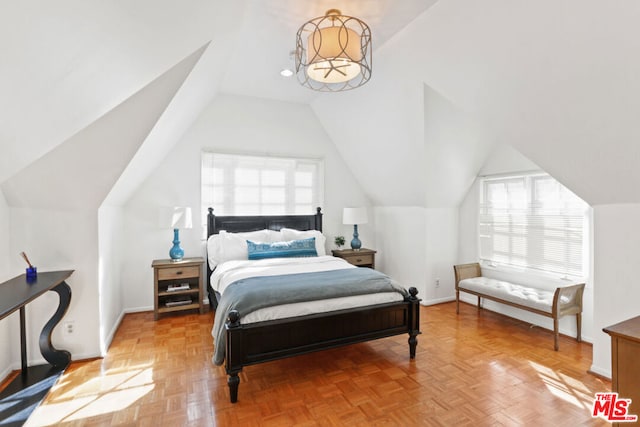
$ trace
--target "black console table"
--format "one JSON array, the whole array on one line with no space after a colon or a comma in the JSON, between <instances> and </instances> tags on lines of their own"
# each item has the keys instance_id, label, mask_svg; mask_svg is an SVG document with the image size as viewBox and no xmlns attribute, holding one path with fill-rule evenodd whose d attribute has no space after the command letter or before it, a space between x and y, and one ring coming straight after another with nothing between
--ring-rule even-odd
<instances>
[{"instance_id":1,"label":"black console table","mask_svg":"<svg viewBox=\"0 0 640 427\"><path fill-rule=\"evenodd\" d=\"M25 273L0 285L0 320L19 310L20 318L21 373L0 393L0 425L21 425L35 407L44 397L48 391L71 361L71 354L67 351L54 348L51 342L51 335L54 328L60 321L68 309L71 298L71 289L65 281L71 276L73 270L66 271L40 272L34 280L27 280ZM40 333L39 344L41 354L49 364L29 367L27 361L25 306L48 291L55 291L59 296L59 302L57 310L45 325Z\"/></svg>"}]
</instances>

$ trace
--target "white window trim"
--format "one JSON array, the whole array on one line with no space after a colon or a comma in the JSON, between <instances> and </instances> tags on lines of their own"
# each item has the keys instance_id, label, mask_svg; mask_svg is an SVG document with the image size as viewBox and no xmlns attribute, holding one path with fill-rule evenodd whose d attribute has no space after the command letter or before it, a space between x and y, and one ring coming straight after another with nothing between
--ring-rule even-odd
<instances>
[{"instance_id":1,"label":"white window trim","mask_svg":"<svg viewBox=\"0 0 640 427\"><path fill-rule=\"evenodd\" d=\"M257 213L233 212L225 212L223 208L203 200L204 181L203 180L205 155L215 155L242 158L261 160L267 160L290 162L298 162L312 164L317 168L314 187L315 199L311 203L312 205L308 214L314 214L316 208L324 206L324 160L320 158L281 155L258 153L236 152L229 152L205 149L201 151L200 159L201 163L200 196L202 216L201 221L206 230L206 211L208 207L213 207L216 214L225 215L253 215ZM281 212L274 213L285 215L300 213L295 211L295 207L292 200L287 199L285 209ZM295 191L295 187L290 186L292 181L290 175L288 175L287 184L287 192ZM292 173L293 169L286 172Z\"/></svg>"}]
</instances>

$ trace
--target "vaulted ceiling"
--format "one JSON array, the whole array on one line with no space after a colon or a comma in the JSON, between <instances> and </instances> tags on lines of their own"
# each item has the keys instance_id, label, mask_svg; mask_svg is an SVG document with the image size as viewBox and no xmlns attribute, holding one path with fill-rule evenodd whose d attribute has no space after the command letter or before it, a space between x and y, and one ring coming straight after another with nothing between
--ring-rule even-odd
<instances>
[{"instance_id":1,"label":"vaulted ceiling","mask_svg":"<svg viewBox=\"0 0 640 427\"><path fill-rule=\"evenodd\" d=\"M472 0L369 0L300 2L293 0L195 1L185 2L135 0L124 2L69 0L55 2L27 0L0 4L0 182L10 204L31 203L18 197L42 186L43 177L28 171L47 169L71 180L85 179L107 200L122 204L219 92L310 104L327 132L375 205L456 206L495 144L509 144L554 175L591 204L640 202L640 167L640 127L636 124L640 111L640 61L634 53L640 51L640 4L632 0L609 2L601 0L491 0L480 2ZM297 28L305 21L336 7L369 23L374 36L373 78L366 86L343 94L317 94L278 74L281 69L294 66L291 56ZM123 157L77 175L59 166L59 155L72 147L75 153L96 154L86 133L100 129L101 139L125 123L132 139L113 146ZM127 104L146 110L158 107L140 120L124 119Z\"/></svg>"}]
</instances>

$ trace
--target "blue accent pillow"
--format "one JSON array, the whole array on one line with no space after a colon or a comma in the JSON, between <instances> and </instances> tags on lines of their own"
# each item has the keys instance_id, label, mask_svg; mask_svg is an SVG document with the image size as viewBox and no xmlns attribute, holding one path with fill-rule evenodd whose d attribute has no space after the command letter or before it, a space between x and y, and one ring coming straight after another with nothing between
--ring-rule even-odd
<instances>
[{"instance_id":1,"label":"blue accent pillow","mask_svg":"<svg viewBox=\"0 0 640 427\"><path fill-rule=\"evenodd\" d=\"M263 243L257 243L247 240L248 256L248 260L256 260L270 258L293 257L316 257L317 253L315 245L315 237L305 239L295 240L285 242Z\"/></svg>"}]
</instances>

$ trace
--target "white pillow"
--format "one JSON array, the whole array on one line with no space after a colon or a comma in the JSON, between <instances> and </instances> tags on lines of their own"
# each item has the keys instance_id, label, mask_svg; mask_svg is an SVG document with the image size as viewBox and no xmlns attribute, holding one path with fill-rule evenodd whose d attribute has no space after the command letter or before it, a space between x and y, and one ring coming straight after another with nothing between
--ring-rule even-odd
<instances>
[{"instance_id":1,"label":"white pillow","mask_svg":"<svg viewBox=\"0 0 640 427\"><path fill-rule=\"evenodd\" d=\"M229 233L225 231L221 231L220 233L223 237L222 251L224 261L233 260L248 260L248 255L247 240L251 240L255 242L264 243L270 243L271 235L267 232L270 230L259 230L259 231L236 233Z\"/></svg>"},{"instance_id":2,"label":"white pillow","mask_svg":"<svg viewBox=\"0 0 640 427\"><path fill-rule=\"evenodd\" d=\"M270 243L283 240L280 232L278 231L264 229L258 231L234 233L230 233L223 230L218 234L211 235L208 240L207 245L207 256L211 270L220 263L232 260L248 260L247 239L259 243Z\"/></svg>"},{"instance_id":3,"label":"white pillow","mask_svg":"<svg viewBox=\"0 0 640 427\"><path fill-rule=\"evenodd\" d=\"M222 236L219 234L214 234L208 237L207 244L207 257L209 264L209 268L212 270L221 262L222 258Z\"/></svg>"},{"instance_id":4,"label":"white pillow","mask_svg":"<svg viewBox=\"0 0 640 427\"><path fill-rule=\"evenodd\" d=\"M281 231L270 230L266 230L269 236L269 243L277 242L282 241L284 240Z\"/></svg>"},{"instance_id":5,"label":"white pillow","mask_svg":"<svg viewBox=\"0 0 640 427\"><path fill-rule=\"evenodd\" d=\"M319 231L315 230L309 230L303 231L292 229L286 228L282 228L280 231L282 234L283 241L287 241L304 239L312 237L316 237L316 251L318 256L326 256L325 243L326 239L324 235Z\"/></svg>"}]
</instances>

